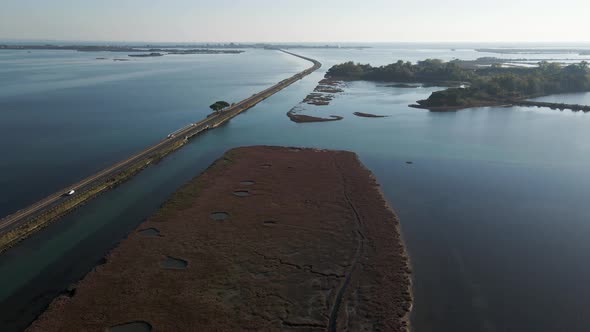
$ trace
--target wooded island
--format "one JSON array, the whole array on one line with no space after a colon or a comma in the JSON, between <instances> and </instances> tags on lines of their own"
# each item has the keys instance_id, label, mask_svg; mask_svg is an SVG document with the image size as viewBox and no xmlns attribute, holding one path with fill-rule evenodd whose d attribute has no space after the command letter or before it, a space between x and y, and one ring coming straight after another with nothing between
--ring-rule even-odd
<instances>
[{"instance_id":1,"label":"wooded island","mask_svg":"<svg viewBox=\"0 0 590 332\"><path fill-rule=\"evenodd\" d=\"M553 94L590 91L590 73L588 63L584 61L580 63L563 66L559 64L542 61L535 67L505 67L499 64L474 69L464 67L461 60L446 62L436 59L428 59L415 63L400 61L385 66L373 67L371 65L348 62L334 66L328 70L326 77L343 80L362 80L384 82L419 83L451 87L445 90L432 93L428 99L418 101L413 107L424 108L434 110L454 110L482 106L493 106L511 104L516 101Z\"/></svg>"}]
</instances>

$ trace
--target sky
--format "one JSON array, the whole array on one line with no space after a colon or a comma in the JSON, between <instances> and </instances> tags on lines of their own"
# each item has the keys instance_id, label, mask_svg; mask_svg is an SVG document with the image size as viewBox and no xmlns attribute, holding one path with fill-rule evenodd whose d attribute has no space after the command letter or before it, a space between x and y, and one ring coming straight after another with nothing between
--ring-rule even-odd
<instances>
[{"instance_id":1,"label":"sky","mask_svg":"<svg viewBox=\"0 0 590 332\"><path fill-rule=\"evenodd\" d=\"M121 41L172 42L467 42L556 42L590 42L590 0L403 0L217 0L211 1L187 0L0 0L0 40Z\"/></svg>"}]
</instances>

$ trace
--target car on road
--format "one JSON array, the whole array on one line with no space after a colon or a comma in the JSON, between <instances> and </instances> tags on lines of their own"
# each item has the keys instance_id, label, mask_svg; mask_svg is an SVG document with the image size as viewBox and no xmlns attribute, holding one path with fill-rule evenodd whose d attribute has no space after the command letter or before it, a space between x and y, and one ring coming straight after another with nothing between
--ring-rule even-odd
<instances>
[{"instance_id":1,"label":"car on road","mask_svg":"<svg viewBox=\"0 0 590 332\"><path fill-rule=\"evenodd\" d=\"M73 190L69 190L68 192L64 193L64 196L71 196L75 194L75 190L71 189Z\"/></svg>"}]
</instances>

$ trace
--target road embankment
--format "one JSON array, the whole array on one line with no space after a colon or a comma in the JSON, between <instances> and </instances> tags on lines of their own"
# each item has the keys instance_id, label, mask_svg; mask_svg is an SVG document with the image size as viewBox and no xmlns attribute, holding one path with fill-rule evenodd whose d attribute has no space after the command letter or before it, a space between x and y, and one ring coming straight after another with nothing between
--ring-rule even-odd
<instances>
[{"instance_id":1,"label":"road embankment","mask_svg":"<svg viewBox=\"0 0 590 332\"><path fill-rule=\"evenodd\" d=\"M199 122L175 132L173 136L163 140L133 156L84 179L0 220L0 252L4 251L44 227L100 194L124 182L154 162L161 159L185 145L192 138L203 132L217 127L225 123L234 117L249 109L283 89L320 68L321 64L316 60L293 53L280 50L285 53L312 62L312 66L307 69L241 101ZM63 196L69 190L75 190L76 194L72 196Z\"/></svg>"}]
</instances>

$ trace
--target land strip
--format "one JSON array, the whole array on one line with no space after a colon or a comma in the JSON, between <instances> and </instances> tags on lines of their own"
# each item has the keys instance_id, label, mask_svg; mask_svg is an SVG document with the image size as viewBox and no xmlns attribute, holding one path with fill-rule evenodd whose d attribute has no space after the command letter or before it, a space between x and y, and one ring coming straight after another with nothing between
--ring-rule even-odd
<instances>
[{"instance_id":1,"label":"land strip","mask_svg":"<svg viewBox=\"0 0 590 332\"><path fill-rule=\"evenodd\" d=\"M245 52L241 50L213 49L179 49L172 47L156 47L148 45L144 47L126 46L98 45L32 45L0 45L0 50L58 50L67 51L90 52L166 52L170 54L237 54Z\"/></svg>"},{"instance_id":2,"label":"land strip","mask_svg":"<svg viewBox=\"0 0 590 332\"><path fill-rule=\"evenodd\" d=\"M369 113L357 112L352 113L356 116L361 117L374 118L378 118L389 117L386 115L378 115Z\"/></svg>"},{"instance_id":3,"label":"land strip","mask_svg":"<svg viewBox=\"0 0 590 332\"><path fill-rule=\"evenodd\" d=\"M570 110L574 112L579 112L581 111L585 113L590 112L590 106L586 105L576 104L558 103L522 100L497 100L499 101L480 102L469 105L453 106L443 106L437 107L429 106L425 106L418 104L412 104L408 106L410 107L424 109L434 112L443 112L456 111L469 108L482 107L508 107L517 106L530 107L549 108L553 110Z\"/></svg>"},{"instance_id":4,"label":"land strip","mask_svg":"<svg viewBox=\"0 0 590 332\"><path fill-rule=\"evenodd\" d=\"M542 107L549 108L555 110L570 110L574 112L578 112L581 111L585 113L590 112L590 106L586 105L577 104L555 103L550 102L528 101L523 100L519 101L513 101L512 104L517 106L536 107Z\"/></svg>"},{"instance_id":5,"label":"land strip","mask_svg":"<svg viewBox=\"0 0 590 332\"><path fill-rule=\"evenodd\" d=\"M99 52L103 51L114 52L142 52L154 50L155 51L178 51L182 53L186 49L200 51L198 49L222 53L221 49L242 49L249 48L274 50L295 49L366 49L372 47L364 46L313 45L292 44L240 43L220 43L190 44L179 44L173 45L169 44L157 45L150 44L142 45L75 45L49 44L38 44L21 43L17 44L0 44L0 50L69 50L85 52ZM237 51L229 50L230 53Z\"/></svg>"},{"instance_id":6,"label":"land strip","mask_svg":"<svg viewBox=\"0 0 590 332\"><path fill-rule=\"evenodd\" d=\"M106 262L87 275L69 294L55 299L46 312L30 327L28 331L104 331L114 327L142 327L144 331L236 331L240 330L373 331L407 331L411 301L409 264L400 235L398 219L387 204L374 178L352 152L257 146L230 150L202 174L181 188L152 216L107 256Z\"/></svg>"},{"instance_id":7,"label":"land strip","mask_svg":"<svg viewBox=\"0 0 590 332\"><path fill-rule=\"evenodd\" d=\"M225 109L212 115L201 121L178 130L165 139L139 153L59 191L39 201L0 220L0 253L6 249L52 222L101 193L125 181L152 163L161 159L170 153L180 148L192 138L205 131L218 127L231 119L321 67L318 61L286 51L282 52L313 62L313 66ZM72 196L63 196L69 190L73 190L77 193Z\"/></svg>"},{"instance_id":8,"label":"land strip","mask_svg":"<svg viewBox=\"0 0 590 332\"><path fill-rule=\"evenodd\" d=\"M545 48L547 49L539 48L481 48L474 51L481 52L491 53L506 54L573 54L586 55L590 54L590 50L587 48L581 48L577 49L571 48Z\"/></svg>"},{"instance_id":9,"label":"land strip","mask_svg":"<svg viewBox=\"0 0 590 332\"><path fill-rule=\"evenodd\" d=\"M343 117L341 116L331 115L327 118L324 118L307 115L301 114L297 114L292 110L287 113L287 115L291 121L298 123L319 122L323 122L338 121L343 119Z\"/></svg>"}]
</instances>

